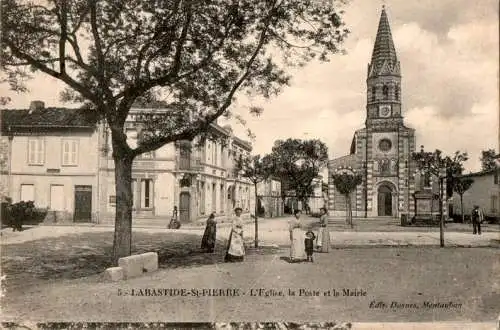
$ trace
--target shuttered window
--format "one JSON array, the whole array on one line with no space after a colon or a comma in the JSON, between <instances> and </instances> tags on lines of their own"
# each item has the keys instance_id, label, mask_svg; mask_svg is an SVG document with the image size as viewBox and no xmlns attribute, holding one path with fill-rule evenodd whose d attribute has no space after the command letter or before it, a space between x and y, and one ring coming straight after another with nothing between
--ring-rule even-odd
<instances>
[{"instance_id":1,"label":"shuttered window","mask_svg":"<svg viewBox=\"0 0 500 330\"><path fill-rule=\"evenodd\" d=\"M44 164L45 148L45 141L42 139L30 139L28 142L28 164L33 165L42 165Z\"/></svg>"},{"instance_id":2,"label":"shuttered window","mask_svg":"<svg viewBox=\"0 0 500 330\"><path fill-rule=\"evenodd\" d=\"M76 166L78 163L78 141L76 140L63 140L62 145L62 165L65 166Z\"/></svg>"}]
</instances>

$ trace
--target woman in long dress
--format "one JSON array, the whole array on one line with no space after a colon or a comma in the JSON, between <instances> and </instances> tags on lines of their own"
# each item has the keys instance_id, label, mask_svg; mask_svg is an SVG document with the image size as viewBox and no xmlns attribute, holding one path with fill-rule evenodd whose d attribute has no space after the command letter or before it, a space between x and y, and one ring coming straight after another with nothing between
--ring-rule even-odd
<instances>
[{"instance_id":1,"label":"woman in long dress","mask_svg":"<svg viewBox=\"0 0 500 330\"><path fill-rule=\"evenodd\" d=\"M302 224L300 220L301 212L300 210L294 210L294 217L289 223L289 228L291 245L290 252L290 262L298 262L306 260L307 258L305 250L305 234Z\"/></svg>"},{"instance_id":2,"label":"woman in long dress","mask_svg":"<svg viewBox=\"0 0 500 330\"><path fill-rule=\"evenodd\" d=\"M201 249L202 249L207 252L212 253L214 252L214 250L216 239L216 227L215 214L211 213L208 219L207 218L206 226L202 240L201 245Z\"/></svg>"},{"instance_id":3,"label":"woman in long dress","mask_svg":"<svg viewBox=\"0 0 500 330\"><path fill-rule=\"evenodd\" d=\"M322 207L320 210L321 215L320 216L320 227L318 232L317 241L317 248L318 252L325 252L325 253L329 251L330 241L330 236L329 231L327 226L328 222L327 216L327 212L326 208Z\"/></svg>"},{"instance_id":4,"label":"woman in long dress","mask_svg":"<svg viewBox=\"0 0 500 330\"><path fill-rule=\"evenodd\" d=\"M242 209L238 206L235 210L235 216L232 220L232 225L231 232L229 237L227 249L225 257L225 262L239 262L244 260L245 250L243 238L243 222L241 218Z\"/></svg>"}]
</instances>

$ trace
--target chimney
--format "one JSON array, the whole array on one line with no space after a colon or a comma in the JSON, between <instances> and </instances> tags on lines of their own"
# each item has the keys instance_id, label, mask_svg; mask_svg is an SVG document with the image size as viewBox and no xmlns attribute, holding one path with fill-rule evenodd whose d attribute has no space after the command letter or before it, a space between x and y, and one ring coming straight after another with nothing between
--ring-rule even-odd
<instances>
[{"instance_id":1,"label":"chimney","mask_svg":"<svg viewBox=\"0 0 500 330\"><path fill-rule=\"evenodd\" d=\"M45 104L44 103L43 101L35 100L36 101L31 101L29 109L29 114L30 114L34 111L44 109Z\"/></svg>"}]
</instances>

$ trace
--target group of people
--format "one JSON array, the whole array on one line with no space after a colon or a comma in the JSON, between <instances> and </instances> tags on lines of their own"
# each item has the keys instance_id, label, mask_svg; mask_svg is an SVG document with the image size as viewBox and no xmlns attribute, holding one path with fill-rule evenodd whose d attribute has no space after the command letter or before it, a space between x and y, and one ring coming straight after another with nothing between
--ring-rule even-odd
<instances>
[{"instance_id":1,"label":"group of people","mask_svg":"<svg viewBox=\"0 0 500 330\"><path fill-rule=\"evenodd\" d=\"M300 218L302 213L300 210L294 210L294 218L289 222L290 244L290 262L300 262L304 261L313 262L313 254L315 250L319 252L325 253L329 251L330 241L330 236L327 227L327 213L325 208L320 208L320 227L316 236L311 230L306 231L305 227Z\"/></svg>"},{"instance_id":2,"label":"group of people","mask_svg":"<svg viewBox=\"0 0 500 330\"><path fill-rule=\"evenodd\" d=\"M301 210L294 210L294 218L290 220L289 224L290 244L290 262L297 262L306 261L313 262L313 255L314 251L321 252L328 252L330 244L330 236L327 227L327 212L325 208L320 208L320 226L317 235L310 230L306 231L306 227L301 221ZM245 254L245 247L243 237L243 221L241 217L242 209L238 207L234 210L235 214L232 220L231 230L226 248L225 259L226 262L236 262L243 261ZM212 213L207 220L204 234L202 238L201 247L205 252L212 253L214 252L216 240L216 226L215 213Z\"/></svg>"},{"instance_id":3,"label":"group of people","mask_svg":"<svg viewBox=\"0 0 500 330\"><path fill-rule=\"evenodd\" d=\"M232 220L232 224L227 247L226 246L225 262L236 262L243 261L245 254L245 248L243 238L243 221L241 217L242 212L242 208L238 207L234 210L235 214ZM215 248L216 238L216 226L215 213L211 213L206 223L206 227L202 238L201 247L203 250L209 253L213 253Z\"/></svg>"}]
</instances>

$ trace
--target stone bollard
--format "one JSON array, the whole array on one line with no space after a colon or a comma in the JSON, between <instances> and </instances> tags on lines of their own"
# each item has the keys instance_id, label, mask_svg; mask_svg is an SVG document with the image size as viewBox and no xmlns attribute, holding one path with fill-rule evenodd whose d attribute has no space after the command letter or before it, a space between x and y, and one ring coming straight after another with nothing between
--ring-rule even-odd
<instances>
[{"instance_id":1,"label":"stone bollard","mask_svg":"<svg viewBox=\"0 0 500 330\"><path fill-rule=\"evenodd\" d=\"M112 267L107 269L106 269L104 273L104 279L108 281L113 281L113 282L122 280L124 278L123 269L120 267Z\"/></svg>"},{"instance_id":2,"label":"stone bollard","mask_svg":"<svg viewBox=\"0 0 500 330\"><path fill-rule=\"evenodd\" d=\"M123 278L126 279L139 276L143 274L143 273L156 271L158 268L158 254L155 252L149 252L147 253L120 258L118 262L119 267L123 269Z\"/></svg>"}]
</instances>

